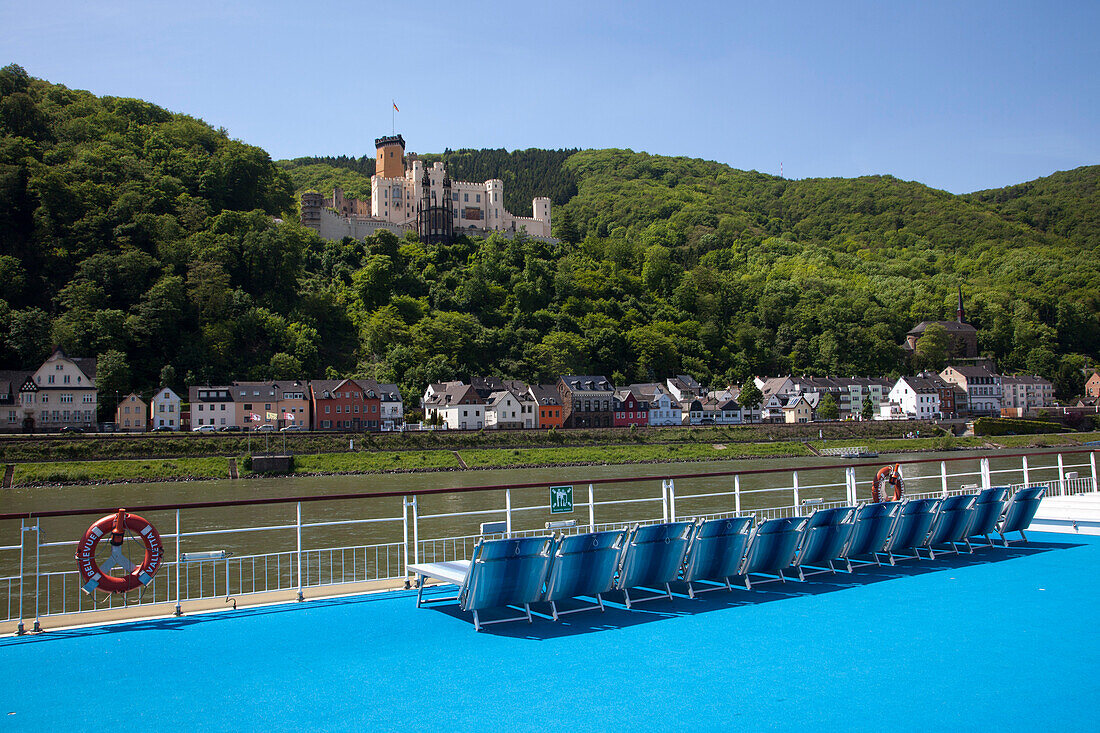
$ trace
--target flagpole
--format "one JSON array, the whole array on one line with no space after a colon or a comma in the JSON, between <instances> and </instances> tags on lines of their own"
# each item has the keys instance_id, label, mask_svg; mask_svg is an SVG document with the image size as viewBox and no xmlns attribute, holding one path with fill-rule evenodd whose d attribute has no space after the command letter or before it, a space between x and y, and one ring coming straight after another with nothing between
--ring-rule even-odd
<instances>
[{"instance_id":1,"label":"flagpole","mask_svg":"<svg viewBox=\"0 0 1100 733\"><path fill-rule=\"evenodd\" d=\"M391 100L392 104L391 117L391 136L395 134L395 123L396 105L395 100Z\"/></svg>"}]
</instances>

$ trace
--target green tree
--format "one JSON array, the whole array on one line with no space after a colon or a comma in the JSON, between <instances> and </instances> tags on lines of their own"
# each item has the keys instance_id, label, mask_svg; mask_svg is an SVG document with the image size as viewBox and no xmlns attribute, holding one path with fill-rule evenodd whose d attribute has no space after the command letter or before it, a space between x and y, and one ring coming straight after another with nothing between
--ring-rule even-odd
<instances>
[{"instance_id":1,"label":"green tree","mask_svg":"<svg viewBox=\"0 0 1100 733\"><path fill-rule=\"evenodd\" d=\"M748 409L751 421L752 411L759 409L763 399L763 394L752 378L745 382L741 389L738 401L742 407Z\"/></svg>"},{"instance_id":2,"label":"green tree","mask_svg":"<svg viewBox=\"0 0 1100 733\"><path fill-rule=\"evenodd\" d=\"M835 399L832 394L826 394L821 400L817 409L817 416L824 420L836 420L839 416L839 407Z\"/></svg>"},{"instance_id":3,"label":"green tree","mask_svg":"<svg viewBox=\"0 0 1100 733\"><path fill-rule=\"evenodd\" d=\"M947 330L941 325L934 323L929 325L921 336L917 340L914 352L914 366L919 369L930 369L936 371L942 370L946 362L950 342Z\"/></svg>"},{"instance_id":4,"label":"green tree","mask_svg":"<svg viewBox=\"0 0 1100 733\"><path fill-rule=\"evenodd\" d=\"M123 352L116 350L110 350L98 355L96 370L96 385L98 393L103 397L110 395L114 400L100 399L98 408L102 420L113 420L113 410L117 408L118 400L131 391L131 369L126 356Z\"/></svg>"},{"instance_id":5,"label":"green tree","mask_svg":"<svg viewBox=\"0 0 1100 733\"><path fill-rule=\"evenodd\" d=\"M870 397L868 396L864 398L861 410L861 416L863 420L869 420L873 419L874 413L874 406Z\"/></svg>"}]
</instances>

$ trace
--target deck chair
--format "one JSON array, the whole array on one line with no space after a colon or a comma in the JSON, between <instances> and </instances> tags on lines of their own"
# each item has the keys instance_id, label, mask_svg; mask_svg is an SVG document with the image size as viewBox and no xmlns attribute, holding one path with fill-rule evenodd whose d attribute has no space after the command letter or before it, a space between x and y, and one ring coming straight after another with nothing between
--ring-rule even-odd
<instances>
[{"instance_id":1,"label":"deck chair","mask_svg":"<svg viewBox=\"0 0 1100 733\"><path fill-rule=\"evenodd\" d=\"M829 571L836 572L833 562L841 556L852 535L856 508L852 507L840 507L838 508L818 509L811 514L802 533L794 561L794 565L798 571L800 580L806 580L803 568L828 566Z\"/></svg>"},{"instance_id":2,"label":"deck chair","mask_svg":"<svg viewBox=\"0 0 1100 733\"><path fill-rule=\"evenodd\" d=\"M924 545L931 526L939 510L941 499L910 499L903 502L893 528L886 541L884 548L891 565L895 564L895 556L922 559L918 549ZM901 555L900 552L913 551L913 555Z\"/></svg>"},{"instance_id":3,"label":"deck chair","mask_svg":"<svg viewBox=\"0 0 1100 733\"><path fill-rule=\"evenodd\" d=\"M457 600L462 611L472 611L475 630L489 624L525 619L531 623L530 604L541 598L550 563L553 537L532 537L491 540L479 540L474 547L471 560L409 565L409 570L416 574L418 581L417 607L424 605L423 595L424 579L428 577L459 586L458 594L453 597L432 599L426 602L439 602ZM488 608L514 607L523 606L524 615L489 621L481 621L478 612Z\"/></svg>"},{"instance_id":4,"label":"deck chair","mask_svg":"<svg viewBox=\"0 0 1100 733\"><path fill-rule=\"evenodd\" d=\"M784 583L786 579L782 571L792 565L802 529L807 523L807 517L791 517L767 520L758 525L752 535L740 573L744 580L746 589L752 589L750 577L753 574L774 574Z\"/></svg>"},{"instance_id":5,"label":"deck chair","mask_svg":"<svg viewBox=\"0 0 1100 733\"><path fill-rule=\"evenodd\" d=\"M550 603L553 619L558 620L561 615L598 608L605 611L602 595L615 587L616 574L625 544L627 528L617 530L596 532L560 537L554 544L550 569L542 600ZM558 601L582 596L595 597L596 604L563 611L557 608Z\"/></svg>"},{"instance_id":6,"label":"deck chair","mask_svg":"<svg viewBox=\"0 0 1100 733\"><path fill-rule=\"evenodd\" d=\"M671 582L677 580L695 526L695 522L672 522L660 524L634 527L629 536L622 560L616 588L623 591L627 608L634 603L665 597L672 599ZM651 596L632 600L629 594L631 588L658 589L663 586L666 592Z\"/></svg>"},{"instance_id":7,"label":"deck chair","mask_svg":"<svg viewBox=\"0 0 1100 733\"><path fill-rule=\"evenodd\" d=\"M931 558L935 558L935 545L949 545L958 555L959 551L956 543L965 542L969 551L973 553L973 548L967 540L968 532L973 520L977 495L971 494L962 494L943 498L924 544L929 551Z\"/></svg>"},{"instance_id":8,"label":"deck chair","mask_svg":"<svg viewBox=\"0 0 1100 733\"><path fill-rule=\"evenodd\" d=\"M1004 534L1013 531L1018 531L1026 544L1027 540L1024 531L1030 524L1047 489L1047 486L1034 486L1019 489L1015 494L1005 510L1003 517L996 529L1005 547L1010 544Z\"/></svg>"},{"instance_id":9,"label":"deck chair","mask_svg":"<svg viewBox=\"0 0 1100 733\"><path fill-rule=\"evenodd\" d=\"M699 523L688 550L682 578L687 584L689 597L694 598L695 593L721 589L723 585L711 585L697 591L692 584L703 582L722 583L727 590L732 590L729 578L738 575L750 534L754 518L747 516L706 520Z\"/></svg>"},{"instance_id":10,"label":"deck chair","mask_svg":"<svg viewBox=\"0 0 1100 733\"><path fill-rule=\"evenodd\" d=\"M986 489L980 492L976 499L970 523L966 535L966 540L969 547L969 537L983 536L991 548L993 543L989 535L996 530L996 526L1008 503L1009 487L1001 486Z\"/></svg>"},{"instance_id":11,"label":"deck chair","mask_svg":"<svg viewBox=\"0 0 1100 733\"><path fill-rule=\"evenodd\" d=\"M879 554L883 549L887 538L890 534L901 508L901 502L881 502L863 504L855 509L854 525L848 543L837 558L845 560L848 572L852 572L853 567L852 560L866 556L869 556L875 565L881 565ZM872 562L857 563L856 568L872 564Z\"/></svg>"}]
</instances>

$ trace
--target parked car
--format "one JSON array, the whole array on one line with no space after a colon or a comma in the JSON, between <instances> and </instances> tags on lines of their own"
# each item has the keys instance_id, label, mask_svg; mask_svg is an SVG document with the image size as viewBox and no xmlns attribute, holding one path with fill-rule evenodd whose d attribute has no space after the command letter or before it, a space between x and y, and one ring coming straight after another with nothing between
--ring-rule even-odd
<instances>
[{"instance_id":1,"label":"parked car","mask_svg":"<svg viewBox=\"0 0 1100 733\"><path fill-rule=\"evenodd\" d=\"M212 433L217 431L214 425L202 425L196 427L192 429L192 432Z\"/></svg>"},{"instance_id":2,"label":"parked car","mask_svg":"<svg viewBox=\"0 0 1100 733\"><path fill-rule=\"evenodd\" d=\"M83 428L75 426L65 426L60 429L60 433L73 433L80 434L84 432Z\"/></svg>"},{"instance_id":3,"label":"parked car","mask_svg":"<svg viewBox=\"0 0 1100 733\"><path fill-rule=\"evenodd\" d=\"M227 425L219 427L219 432L239 432L243 429L239 426L235 425Z\"/></svg>"},{"instance_id":4,"label":"parked car","mask_svg":"<svg viewBox=\"0 0 1100 733\"><path fill-rule=\"evenodd\" d=\"M270 432L275 431L275 426L271 424L264 424L255 428L255 432Z\"/></svg>"},{"instance_id":5,"label":"parked car","mask_svg":"<svg viewBox=\"0 0 1100 733\"><path fill-rule=\"evenodd\" d=\"M174 430L173 428L165 425L160 425L162 426L157 426L153 428L153 432L173 432Z\"/></svg>"},{"instance_id":6,"label":"parked car","mask_svg":"<svg viewBox=\"0 0 1100 733\"><path fill-rule=\"evenodd\" d=\"M304 426L298 425L288 425L280 429L281 432L294 432L305 431L308 429Z\"/></svg>"}]
</instances>

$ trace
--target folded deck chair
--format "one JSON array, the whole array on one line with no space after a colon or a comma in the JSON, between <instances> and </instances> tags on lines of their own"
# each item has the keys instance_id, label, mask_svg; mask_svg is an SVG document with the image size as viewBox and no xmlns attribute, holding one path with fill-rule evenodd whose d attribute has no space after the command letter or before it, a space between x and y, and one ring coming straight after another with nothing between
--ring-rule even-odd
<instances>
[{"instance_id":1,"label":"folded deck chair","mask_svg":"<svg viewBox=\"0 0 1100 733\"><path fill-rule=\"evenodd\" d=\"M852 507L818 509L810 515L802 532L794 562L801 580L805 580L804 567L820 567L827 564L832 573L837 571L832 561L840 558L850 539L855 526L854 519L856 508Z\"/></svg>"},{"instance_id":2,"label":"folded deck chair","mask_svg":"<svg viewBox=\"0 0 1100 733\"><path fill-rule=\"evenodd\" d=\"M983 536L992 548L993 543L989 535L996 530L997 523L1003 514L1008 502L1010 488L1006 486L1000 486L982 490L977 497L966 536L969 544L969 537Z\"/></svg>"},{"instance_id":3,"label":"folded deck chair","mask_svg":"<svg viewBox=\"0 0 1100 733\"><path fill-rule=\"evenodd\" d=\"M751 589L750 575L755 574L773 574L778 576L781 581L786 582L782 571L792 565L802 529L807 523L807 517L792 517L767 520L758 525L752 534L742 567L739 573L743 578L747 589Z\"/></svg>"},{"instance_id":4,"label":"folded deck chair","mask_svg":"<svg viewBox=\"0 0 1100 733\"><path fill-rule=\"evenodd\" d=\"M474 547L471 560L409 565L409 570L416 574L418 582L417 608L425 602L422 597L424 578L428 577L460 586L457 596L428 601L433 602L457 600L462 611L472 611L475 630L492 623L526 619L530 624L531 616L529 604L540 599L549 568L553 537L533 537L492 540L479 540ZM523 606L525 614L521 616L482 622L479 617L480 609Z\"/></svg>"},{"instance_id":5,"label":"folded deck chair","mask_svg":"<svg viewBox=\"0 0 1100 733\"><path fill-rule=\"evenodd\" d=\"M848 544L838 557L845 560L848 572L853 572L852 560L866 556L870 557L874 564L881 565L878 555L882 551L902 506L900 502L879 502L864 504L856 508L853 528ZM870 561L856 565L861 566L871 565Z\"/></svg>"},{"instance_id":6,"label":"folded deck chair","mask_svg":"<svg viewBox=\"0 0 1100 733\"><path fill-rule=\"evenodd\" d=\"M617 571L625 545L627 528L617 530L589 533L562 537L555 542L545 592L541 600L550 602L553 620L565 614L596 608L605 611L602 595L614 589ZM581 596L595 597L597 604L564 611L558 611L556 602Z\"/></svg>"},{"instance_id":7,"label":"folded deck chair","mask_svg":"<svg viewBox=\"0 0 1100 733\"><path fill-rule=\"evenodd\" d=\"M664 597L673 599L670 583L678 578L695 524L691 522L672 522L662 524L634 527L629 536L623 556L616 588L623 591L627 608L631 608L632 600L628 592L632 588L665 589L665 593L633 600L634 603Z\"/></svg>"},{"instance_id":8,"label":"folded deck chair","mask_svg":"<svg viewBox=\"0 0 1100 733\"><path fill-rule=\"evenodd\" d=\"M939 510L931 524L925 545L933 559L936 545L949 545L957 555L959 551L956 543L965 542L970 552L974 551L967 538L973 520L977 495L965 494L946 497L941 500Z\"/></svg>"},{"instance_id":9,"label":"folded deck chair","mask_svg":"<svg viewBox=\"0 0 1100 733\"><path fill-rule=\"evenodd\" d=\"M924 545L931 526L936 517L941 503L941 499L911 499L902 502L897 519L883 547L892 566L896 556L922 559L918 549ZM913 556L899 555L904 551L913 551Z\"/></svg>"},{"instance_id":10,"label":"folded deck chair","mask_svg":"<svg viewBox=\"0 0 1100 733\"><path fill-rule=\"evenodd\" d=\"M682 578L687 584L689 596L694 598L696 591L692 584L704 581L724 584L725 589L732 590L729 578L738 575L750 534L754 517L748 516L701 521L695 532L688 550ZM698 592L721 589L723 585L713 585Z\"/></svg>"},{"instance_id":11,"label":"folded deck chair","mask_svg":"<svg viewBox=\"0 0 1100 733\"><path fill-rule=\"evenodd\" d=\"M1027 540L1024 531L1030 524L1047 489L1045 486L1033 486L1018 490L1006 507L1004 515L996 529L1006 548L1009 543L1004 533L1018 531L1026 544Z\"/></svg>"}]
</instances>

